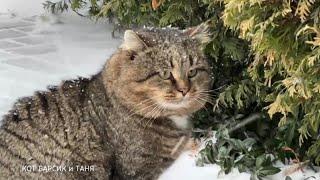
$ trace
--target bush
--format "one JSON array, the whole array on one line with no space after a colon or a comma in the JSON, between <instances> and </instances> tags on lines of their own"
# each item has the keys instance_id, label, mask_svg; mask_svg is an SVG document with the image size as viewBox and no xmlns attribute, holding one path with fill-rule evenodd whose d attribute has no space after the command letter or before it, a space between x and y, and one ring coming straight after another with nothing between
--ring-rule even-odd
<instances>
[{"instance_id":1,"label":"bush","mask_svg":"<svg viewBox=\"0 0 320 180\"><path fill-rule=\"evenodd\" d=\"M200 153L203 157L199 159L199 164L206 163L218 163L225 172L229 172L231 167L236 167L244 171L251 171L255 177L260 177L278 172L277 168L273 168L269 154L273 155L272 161L290 159L310 165L320 163L320 141L319 137L320 115L320 25L320 0L269 0L191 0L187 3L183 0L67 0L55 3L47 2L45 7L55 13L70 8L80 14L95 19L108 18L114 21L117 27L125 28L145 25L154 26L174 26L182 28L196 25L209 20L212 34L212 39L205 49L206 54L210 57L215 75L214 95L216 97L206 110L200 112L195 116L198 120L196 126L203 129L218 129L217 135L218 139L216 144L208 143L207 147ZM228 132L221 130L228 128Z\"/></svg>"}]
</instances>

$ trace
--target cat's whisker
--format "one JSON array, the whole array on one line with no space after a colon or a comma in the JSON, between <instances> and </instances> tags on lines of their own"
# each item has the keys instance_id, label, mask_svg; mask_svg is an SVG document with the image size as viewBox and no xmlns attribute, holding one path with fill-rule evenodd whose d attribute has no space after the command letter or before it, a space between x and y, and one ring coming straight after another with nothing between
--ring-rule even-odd
<instances>
[{"instance_id":1,"label":"cat's whisker","mask_svg":"<svg viewBox=\"0 0 320 180\"><path fill-rule=\"evenodd\" d=\"M209 93L211 92L202 91L200 91L194 94L205 94L213 96L217 96L218 95L212 94Z\"/></svg>"},{"instance_id":2,"label":"cat's whisker","mask_svg":"<svg viewBox=\"0 0 320 180\"><path fill-rule=\"evenodd\" d=\"M208 93L200 92L195 95L198 95L204 96L212 98L218 98L216 97L218 96L214 95Z\"/></svg>"},{"instance_id":3,"label":"cat's whisker","mask_svg":"<svg viewBox=\"0 0 320 180\"><path fill-rule=\"evenodd\" d=\"M153 99L149 98L147 101L147 103L153 103L152 104L147 106L135 111L131 114L129 114L131 115L127 117L129 117L133 115L139 113L143 113L141 112L146 111L146 113L144 117L138 121L141 123L142 123L142 121L150 116L156 109L158 105ZM145 105L146 103L140 102L139 105L142 106L140 105ZM150 111L147 111L148 108L151 108L149 109L154 108ZM154 97L159 97L160 95L156 96Z\"/></svg>"},{"instance_id":4,"label":"cat's whisker","mask_svg":"<svg viewBox=\"0 0 320 180\"><path fill-rule=\"evenodd\" d=\"M197 101L198 100L204 103L205 105L205 103L209 103L211 102L207 99L201 97L197 97Z\"/></svg>"},{"instance_id":5,"label":"cat's whisker","mask_svg":"<svg viewBox=\"0 0 320 180\"><path fill-rule=\"evenodd\" d=\"M136 105L136 106L140 106L143 105L148 102L153 101L153 99L149 98L146 99L142 101L137 104Z\"/></svg>"},{"instance_id":6,"label":"cat's whisker","mask_svg":"<svg viewBox=\"0 0 320 180\"><path fill-rule=\"evenodd\" d=\"M218 95L216 94L211 94L211 92L207 92L201 91L194 94L204 94L208 95L212 97L218 97Z\"/></svg>"},{"instance_id":7,"label":"cat's whisker","mask_svg":"<svg viewBox=\"0 0 320 180\"><path fill-rule=\"evenodd\" d=\"M198 93L193 96L197 97L201 97L205 98L209 100L213 99L216 97L209 95L211 94L203 93Z\"/></svg>"},{"instance_id":8,"label":"cat's whisker","mask_svg":"<svg viewBox=\"0 0 320 180\"><path fill-rule=\"evenodd\" d=\"M203 95L198 97L203 100L203 101L213 105L214 102L213 101L211 98Z\"/></svg>"},{"instance_id":9,"label":"cat's whisker","mask_svg":"<svg viewBox=\"0 0 320 180\"><path fill-rule=\"evenodd\" d=\"M212 90L198 90L197 93L211 93L215 91Z\"/></svg>"},{"instance_id":10,"label":"cat's whisker","mask_svg":"<svg viewBox=\"0 0 320 180\"><path fill-rule=\"evenodd\" d=\"M128 117L130 117L135 114L140 113L144 110L148 108L150 106L144 107L141 106L151 103L154 103L154 100L150 98L148 98L144 100L137 104L136 107L135 107L128 112L130 113ZM158 97L161 95L158 95L154 97Z\"/></svg>"},{"instance_id":11,"label":"cat's whisker","mask_svg":"<svg viewBox=\"0 0 320 180\"><path fill-rule=\"evenodd\" d=\"M156 111L158 107L157 103L156 105L152 110L148 112L144 118L140 120L140 122L144 119L146 119L150 114L151 116L147 122L146 121L145 127L146 127L148 123L152 118L154 114L155 110Z\"/></svg>"},{"instance_id":12,"label":"cat's whisker","mask_svg":"<svg viewBox=\"0 0 320 180\"><path fill-rule=\"evenodd\" d=\"M197 96L198 100L200 100L206 103L212 104L213 106L213 103L209 97L204 95L199 95L201 96Z\"/></svg>"},{"instance_id":13,"label":"cat's whisker","mask_svg":"<svg viewBox=\"0 0 320 180\"><path fill-rule=\"evenodd\" d=\"M133 116L133 115L141 113L142 111L150 107L151 105L152 107L154 103L151 101L148 102L143 105L145 105L151 103L152 103L152 104L145 107L144 108L141 104L138 109L138 107L137 107L130 110L129 112L130 114L126 117L129 118Z\"/></svg>"},{"instance_id":14,"label":"cat's whisker","mask_svg":"<svg viewBox=\"0 0 320 180\"><path fill-rule=\"evenodd\" d=\"M207 101L212 100L216 99L216 97L211 96L207 94L198 94L194 97L202 97L206 99L207 99L209 100Z\"/></svg>"},{"instance_id":15,"label":"cat's whisker","mask_svg":"<svg viewBox=\"0 0 320 180\"><path fill-rule=\"evenodd\" d=\"M216 96L206 93L199 93L198 95L209 97L214 98L216 98Z\"/></svg>"},{"instance_id":16,"label":"cat's whisker","mask_svg":"<svg viewBox=\"0 0 320 180\"><path fill-rule=\"evenodd\" d=\"M151 101L147 103L152 103L152 104L145 107L143 107L137 110L132 109L134 110L132 110L133 112L126 117L129 118L136 114L142 113L143 111L149 108L151 108L155 105L157 104L152 101Z\"/></svg>"},{"instance_id":17,"label":"cat's whisker","mask_svg":"<svg viewBox=\"0 0 320 180\"><path fill-rule=\"evenodd\" d=\"M208 103L212 103L209 97L208 97L204 95L200 95L196 97L197 100L201 100L201 102L205 103L203 104Z\"/></svg>"},{"instance_id":18,"label":"cat's whisker","mask_svg":"<svg viewBox=\"0 0 320 180\"><path fill-rule=\"evenodd\" d=\"M152 104L140 109L141 110L134 112L137 113L143 113L141 112L146 111L146 115L149 115L150 111L148 111L149 107L150 109L156 107L154 106L158 106L156 105L158 104L153 102Z\"/></svg>"},{"instance_id":19,"label":"cat's whisker","mask_svg":"<svg viewBox=\"0 0 320 180\"><path fill-rule=\"evenodd\" d=\"M215 92L221 89L222 89L228 85L224 85L222 86L221 86L217 88L209 90L207 90L205 91L211 92Z\"/></svg>"},{"instance_id":20,"label":"cat's whisker","mask_svg":"<svg viewBox=\"0 0 320 180\"><path fill-rule=\"evenodd\" d=\"M205 109L207 113L209 113L207 108L203 105L205 105L205 103L200 103L202 102L197 99L197 98L193 99L198 103Z\"/></svg>"},{"instance_id":21,"label":"cat's whisker","mask_svg":"<svg viewBox=\"0 0 320 180\"><path fill-rule=\"evenodd\" d=\"M158 118L161 114L165 109L165 108L160 106L159 111L157 116ZM155 117L154 120L156 119Z\"/></svg>"},{"instance_id":22,"label":"cat's whisker","mask_svg":"<svg viewBox=\"0 0 320 180\"><path fill-rule=\"evenodd\" d=\"M215 92L217 90L201 90L198 92Z\"/></svg>"},{"instance_id":23,"label":"cat's whisker","mask_svg":"<svg viewBox=\"0 0 320 180\"><path fill-rule=\"evenodd\" d=\"M159 105L159 110L157 116L155 116L151 122L150 126L152 126L155 120L163 111L164 109L165 111L165 108L160 106Z\"/></svg>"},{"instance_id":24,"label":"cat's whisker","mask_svg":"<svg viewBox=\"0 0 320 180\"><path fill-rule=\"evenodd\" d=\"M160 110L159 106L156 106L156 110L154 112L151 116L149 120L147 121L146 126L147 127L149 123L150 122L151 122L150 125L151 125L153 120L156 119L157 115L158 116L161 109Z\"/></svg>"}]
</instances>

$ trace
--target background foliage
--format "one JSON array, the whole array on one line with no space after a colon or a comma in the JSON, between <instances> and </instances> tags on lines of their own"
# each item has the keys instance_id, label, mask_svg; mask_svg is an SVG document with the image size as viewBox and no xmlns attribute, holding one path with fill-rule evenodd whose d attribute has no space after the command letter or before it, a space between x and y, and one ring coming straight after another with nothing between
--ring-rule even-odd
<instances>
[{"instance_id":1,"label":"background foliage","mask_svg":"<svg viewBox=\"0 0 320 180\"><path fill-rule=\"evenodd\" d=\"M115 23L115 27L120 28L136 27L144 25L153 26L175 26L181 28L197 25L209 19L212 39L205 49L212 63L215 76L214 93L215 99L206 109L196 115L196 126L203 130L196 130L195 134L207 135L206 130L217 129L217 143L208 142L207 146L200 154L199 164L208 163L218 163L226 173L233 167L238 167L240 171L251 171L254 177L260 178L266 175L277 173L278 169L272 166L272 161L288 159L301 165L320 164L320 67L320 0L187 0L123 0L63 0L55 3L49 1L44 4L45 8L55 13L70 9L81 15L96 19L107 17Z\"/></svg>"}]
</instances>

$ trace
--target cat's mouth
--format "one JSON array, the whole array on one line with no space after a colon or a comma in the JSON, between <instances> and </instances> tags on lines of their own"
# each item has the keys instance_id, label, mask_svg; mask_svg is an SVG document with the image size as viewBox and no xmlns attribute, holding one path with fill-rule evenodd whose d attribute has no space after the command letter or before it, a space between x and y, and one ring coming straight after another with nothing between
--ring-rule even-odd
<instances>
[{"instance_id":1,"label":"cat's mouth","mask_svg":"<svg viewBox=\"0 0 320 180\"><path fill-rule=\"evenodd\" d=\"M191 101L190 97L182 97L182 98L171 100L163 100L158 103L161 107L168 109L177 110L175 109L185 108L189 106L191 102Z\"/></svg>"}]
</instances>

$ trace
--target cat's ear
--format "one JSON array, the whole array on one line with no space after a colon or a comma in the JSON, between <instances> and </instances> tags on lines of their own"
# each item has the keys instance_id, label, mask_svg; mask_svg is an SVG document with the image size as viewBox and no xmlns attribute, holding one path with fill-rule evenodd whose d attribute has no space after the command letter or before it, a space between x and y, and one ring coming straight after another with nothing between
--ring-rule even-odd
<instances>
[{"instance_id":1,"label":"cat's ear","mask_svg":"<svg viewBox=\"0 0 320 180\"><path fill-rule=\"evenodd\" d=\"M210 40L209 23L208 21L197 26L186 29L183 32L184 34L189 36L193 39L197 39L201 44L205 44L209 42Z\"/></svg>"},{"instance_id":2,"label":"cat's ear","mask_svg":"<svg viewBox=\"0 0 320 180\"><path fill-rule=\"evenodd\" d=\"M126 30L124 34L124 40L121 46L120 47L125 50L131 50L137 52L141 50L142 50L148 46L144 43L144 42L134 31L130 30Z\"/></svg>"}]
</instances>

